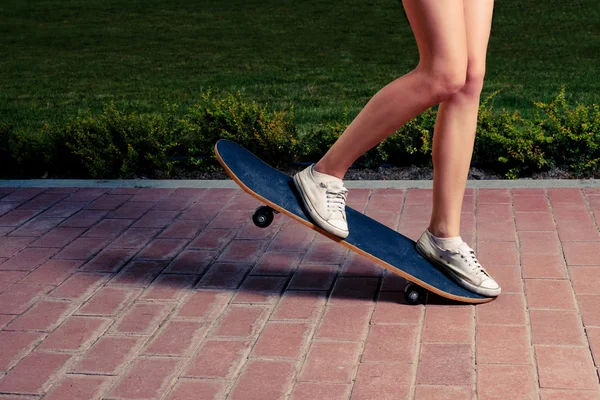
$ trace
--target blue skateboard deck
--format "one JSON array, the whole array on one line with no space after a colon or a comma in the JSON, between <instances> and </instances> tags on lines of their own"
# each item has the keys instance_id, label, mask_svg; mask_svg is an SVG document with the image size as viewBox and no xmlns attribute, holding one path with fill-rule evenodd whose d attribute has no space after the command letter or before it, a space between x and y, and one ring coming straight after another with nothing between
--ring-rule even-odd
<instances>
[{"instance_id":1,"label":"blue skateboard deck","mask_svg":"<svg viewBox=\"0 0 600 400\"><path fill-rule=\"evenodd\" d=\"M408 303L418 303L423 299L425 292L429 291L443 297L456 301L468 303L484 303L494 300L494 297L485 297L463 288L447 275L421 256L416 250L414 241L396 231L346 205L347 220L350 234L344 240L323 230L312 222L311 218L305 211L292 178L267 164L245 148L229 140L221 139L214 145L217 158L230 177L246 192L267 206L256 210L253 220L257 226L268 226L273 218L273 211L284 214L375 262L385 268L418 286L411 285L405 292Z\"/></svg>"}]
</instances>

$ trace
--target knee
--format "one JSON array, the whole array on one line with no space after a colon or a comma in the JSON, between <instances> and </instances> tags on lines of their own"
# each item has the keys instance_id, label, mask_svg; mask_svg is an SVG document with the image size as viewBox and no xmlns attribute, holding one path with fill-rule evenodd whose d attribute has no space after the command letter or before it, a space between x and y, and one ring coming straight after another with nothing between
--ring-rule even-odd
<instances>
[{"instance_id":1,"label":"knee","mask_svg":"<svg viewBox=\"0 0 600 400\"><path fill-rule=\"evenodd\" d=\"M475 96L479 96L482 90L484 84L485 70L485 63L469 62L467 69L466 79L465 84L462 90L465 94L470 94Z\"/></svg>"},{"instance_id":2,"label":"knee","mask_svg":"<svg viewBox=\"0 0 600 400\"><path fill-rule=\"evenodd\" d=\"M429 93L436 102L441 102L462 91L467 82L467 71L466 66L454 64L452 65L434 68L430 68L425 71L426 86L428 89Z\"/></svg>"}]
</instances>

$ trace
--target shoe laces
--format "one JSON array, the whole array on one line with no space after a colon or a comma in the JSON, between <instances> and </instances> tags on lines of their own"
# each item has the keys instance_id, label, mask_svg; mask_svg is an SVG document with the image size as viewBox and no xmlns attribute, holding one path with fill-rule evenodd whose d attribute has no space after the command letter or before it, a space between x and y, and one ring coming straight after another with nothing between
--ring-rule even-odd
<instances>
[{"instance_id":1,"label":"shoe laces","mask_svg":"<svg viewBox=\"0 0 600 400\"><path fill-rule=\"evenodd\" d=\"M321 187L326 188L326 196L327 200L326 203L329 210L336 212L343 213L345 206L348 190L342 185L338 183L334 182L325 182L321 183Z\"/></svg>"},{"instance_id":2,"label":"shoe laces","mask_svg":"<svg viewBox=\"0 0 600 400\"><path fill-rule=\"evenodd\" d=\"M483 274L488 277L490 276L480 263L476 257L474 250L464 242L456 249L456 254L459 254L461 258L463 258L467 263L471 270L479 275Z\"/></svg>"}]
</instances>

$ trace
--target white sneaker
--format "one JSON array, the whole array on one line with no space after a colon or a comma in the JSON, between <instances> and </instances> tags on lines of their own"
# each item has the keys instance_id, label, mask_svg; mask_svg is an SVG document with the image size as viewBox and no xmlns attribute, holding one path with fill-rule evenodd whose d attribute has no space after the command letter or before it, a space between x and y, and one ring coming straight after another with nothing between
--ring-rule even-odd
<instances>
[{"instance_id":1,"label":"white sneaker","mask_svg":"<svg viewBox=\"0 0 600 400\"><path fill-rule=\"evenodd\" d=\"M499 295L501 291L499 284L493 279L481 265L476 258L475 253L464 241L456 249L446 250L439 247L432 238L430 233L427 229L421 236L417 242L416 247L420 254L431 262L447 271L459 284L467 289L484 296L495 297Z\"/></svg>"},{"instance_id":2,"label":"white sneaker","mask_svg":"<svg viewBox=\"0 0 600 400\"><path fill-rule=\"evenodd\" d=\"M297 173L293 178L295 184L300 194L304 204L310 216L319 227L332 234L345 239L349 233L345 210L345 203L348 191L344 186L342 180L336 177L320 173L313 170L314 164Z\"/></svg>"}]
</instances>

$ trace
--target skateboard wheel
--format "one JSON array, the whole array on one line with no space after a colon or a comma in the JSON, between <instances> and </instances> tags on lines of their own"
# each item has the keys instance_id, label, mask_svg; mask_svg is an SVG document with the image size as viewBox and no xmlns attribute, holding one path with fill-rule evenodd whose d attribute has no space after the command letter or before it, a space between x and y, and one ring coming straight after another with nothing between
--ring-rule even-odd
<instances>
[{"instance_id":1,"label":"skateboard wheel","mask_svg":"<svg viewBox=\"0 0 600 400\"><path fill-rule=\"evenodd\" d=\"M426 293L424 289L416 285L411 283L406 286L404 292L406 303L414 305L421 303L424 299Z\"/></svg>"},{"instance_id":2,"label":"skateboard wheel","mask_svg":"<svg viewBox=\"0 0 600 400\"><path fill-rule=\"evenodd\" d=\"M257 227L264 228L268 227L273 221L274 217L274 210L267 206L261 206L255 210L254 215L253 213L252 219L254 223Z\"/></svg>"}]
</instances>

